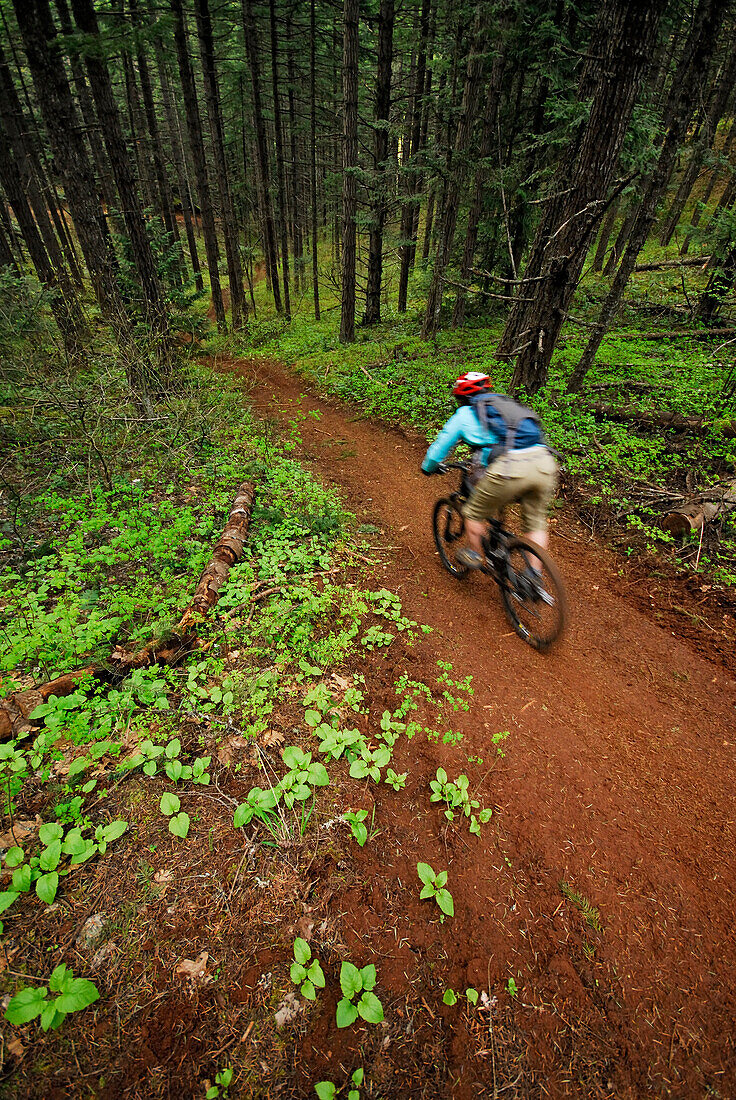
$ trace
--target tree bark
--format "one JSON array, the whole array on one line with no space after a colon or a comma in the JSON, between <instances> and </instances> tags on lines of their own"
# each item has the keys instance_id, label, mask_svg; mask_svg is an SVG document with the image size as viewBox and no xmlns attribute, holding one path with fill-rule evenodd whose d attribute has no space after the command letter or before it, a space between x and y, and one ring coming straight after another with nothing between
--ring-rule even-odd
<instances>
[{"instance_id":1,"label":"tree bark","mask_svg":"<svg viewBox=\"0 0 736 1100\"><path fill-rule=\"evenodd\" d=\"M238 241L238 233L228 177L220 96L217 80L212 24L208 0L195 0L195 10L200 49L211 141L213 149L222 217L222 226L228 271L232 314L232 328L237 331L242 328L247 319L248 307L243 284L243 273Z\"/></svg>"},{"instance_id":2,"label":"tree bark","mask_svg":"<svg viewBox=\"0 0 736 1100\"><path fill-rule=\"evenodd\" d=\"M357 187L356 172L358 165L358 52L359 0L344 0L343 57L343 97L344 119L342 213L341 315L340 338L341 343L353 342L355 338L356 260L356 241Z\"/></svg>"},{"instance_id":3,"label":"tree bark","mask_svg":"<svg viewBox=\"0 0 736 1100\"><path fill-rule=\"evenodd\" d=\"M271 203L269 162L265 123L263 113L261 94L260 63L260 50L255 20L253 12L253 0L241 0L245 43L251 77L256 147L264 217L265 252L271 275L271 287L277 312L281 313L283 309L278 276L278 264L276 252L276 236Z\"/></svg>"},{"instance_id":4,"label":"tree bark","mask_svg":"<svg viewBox=\"0 0 736 1100\"><path fill-rule=\"evenodd\" d=\"M275 0L269 0L271 58L274 125L277 175L278 223L281 247L282 276L284 295L284 313L287 321L291 320L290 297L288 231L288 220L285 185L285 177L279 79L278 64L278 42L275 7Z\"/></svg>"},{"instance_id":5,"label":"tree bark","mask_svg":"<svg viewBox=\"0 0 736 1100\"><path fill-rule=\"evenodd\" d=\"M386 170L388 153L388 128L390 116L392 63L393 59L394 0L381 0L378 18L378 54L374 117L374 129L373 156L374 166L372 219L370 231L365 314L362 322L367 325L380 322L380 303L383 263L383 235L388 205Z\"/></svg>"},{"instance_id":6,"label":"tree bark","mask_svg":"<svg viewBox=\"0 0 736 1100\"><path fill-rule=\"evenodd\" d=\"M316 161L316 144L317 138L316 115L316 23L315 0L310 0L310 107L311 141L310 169L311 181L311 223L312 245L312 271L313 293L315 320L320 321L320 312L318 270L317 184Z\"/></svg>"},{"instance_id":7,"label":"tree bark","mask_svg":"<svg viewBox=\"0 0 736 1100\"><path fill-rule=\"evenodd\" d=\"M201 121L188 48L182 0L169 0L174 18L174 35L180 79L183 93L190 147L194 166L213 303L218 331L227 332L225 311L219 275L219 253L202 132Z\"/></svg>"}]
</instances>

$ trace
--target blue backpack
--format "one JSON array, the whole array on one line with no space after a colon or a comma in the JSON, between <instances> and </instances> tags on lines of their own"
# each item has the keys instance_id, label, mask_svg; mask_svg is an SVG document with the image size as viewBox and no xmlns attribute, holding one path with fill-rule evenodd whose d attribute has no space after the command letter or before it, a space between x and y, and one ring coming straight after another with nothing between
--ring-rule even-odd
<instances>
[{"instance_id":1,"label":"blue backpack","mask_svg":"<svg viewBox=\"0 0 736 1100\"><path fill-rule=\"evenodd\" d=\"M483 393L471 398L471 404L482 427L494 434L498 440L492 451L493 460L510 450L524 449L546 441L539 416L531 409L522 405L506 395L491 393Z\"/></svg>"}]
</instances>

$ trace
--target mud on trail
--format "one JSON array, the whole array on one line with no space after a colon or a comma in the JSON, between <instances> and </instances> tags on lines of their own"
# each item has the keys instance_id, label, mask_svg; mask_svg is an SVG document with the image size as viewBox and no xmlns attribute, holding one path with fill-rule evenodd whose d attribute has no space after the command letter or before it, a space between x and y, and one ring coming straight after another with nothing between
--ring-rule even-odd
<instances>
[{"instance_id":1,"label":"mud on trail","mask_svg":"<svg viewBox=\"0 0 736 1100\"><path fill-rule=\"evenodd\" d=\"M378 963L384 986L401 996L425 982L487 990L497 998L489 1018L428 1003L425 1024L436 1048L424 1047L425 1075L391 1096L736 1096L736 1003L733 987L736 954L733 772L736 759L736 683L731 672L646 616L622 593L616 558L594 543L564 507L553 519L551 549L566 579L571 606L565 638L545 657L526 647L508 626L495 585L478 575L458 584L442 570L431 537L431 510L450 480L419 476L423 445L317 396L284 367L274 362L218 360L214 369L236 372L248 381L257 413L284 423L315 409L321 416L300 420L301 458L336 488L362 521L380 526L390 549L377 579L400 595L405 612L434 630L407 659L412 678L436 677L438 659L452 661L458 677L472 672L475 691L460 750L413 739L395 766L410 770L404 797L374 792L383 835L359 853L364 888L331 900ZM441 813L427 805L428 783L441 763L456 775L470 755L482 756L491 767L480 796L496 810L481 839L443 828ZM448 869L456 916L446 923L429 922L415 890L417 859ZM335 1056L332 1006L328 1002L301 1045L304 1082L328 1072ZM504 759L494 757L491 734L510 730ZM401 673L390 650L385 659L386 692ZM441 1063L447 1068L442 1083L432 1077ZM510 976L519 992L508 994Z\"/></svg>"}]
</instances>

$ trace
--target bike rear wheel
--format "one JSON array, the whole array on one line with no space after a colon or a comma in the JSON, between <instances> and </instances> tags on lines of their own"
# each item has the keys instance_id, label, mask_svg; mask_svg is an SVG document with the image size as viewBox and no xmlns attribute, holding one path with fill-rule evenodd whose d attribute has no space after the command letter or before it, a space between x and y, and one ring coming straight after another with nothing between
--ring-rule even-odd
<instances>
[{"instance_id":1,"label":"bike rear wheel","mask_svg":"<svg viewBox=\"0 0 736 1100\"><path fill-rule=\"evenodd\" d=\"M435 543L442 563L445 569L453 576L460 579L466 576L468 568L455 561L455 555L462 545L465 532L465 524L463 516L455 502L448 498L441 498L436 503L433 514L433 531Z\"/></svg>"},{"instance_id":2,"label":"bike rear wheel","mask_svg":"<svg viewBox=\"0 0 736 1100\"><path fill-rule=\"evenodd\" d=\"M524 539L511 539L506 548L506 560L496 579L500 587L507 616L521 638L531 646L540 651L547 650L562 632L567 612L566 594L561 577L549 554ZM533 565L540 575L538 580L531 579L530 571Z\"/></svg>"}]
</instances>

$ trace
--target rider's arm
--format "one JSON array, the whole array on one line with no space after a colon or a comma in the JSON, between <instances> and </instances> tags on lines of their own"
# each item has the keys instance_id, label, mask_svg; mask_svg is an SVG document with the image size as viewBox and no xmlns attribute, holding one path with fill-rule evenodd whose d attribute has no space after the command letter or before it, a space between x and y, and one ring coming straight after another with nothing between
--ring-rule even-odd
<instances>
[{"instance_id":1,"label":"rider's arm","mask_svg":"<svg viewBox=\"0 0 736 1100\"><path fill-rule=\"evenodd\" d=\"M467 441L468 421L468 414L477 421L473 412L466 407L461 407L455 413L445 424L436 438L428 449L421 468L426 473L433 473L437 470L439 465L454 447L463 440Z\"/></svg>"}]
</instances>

